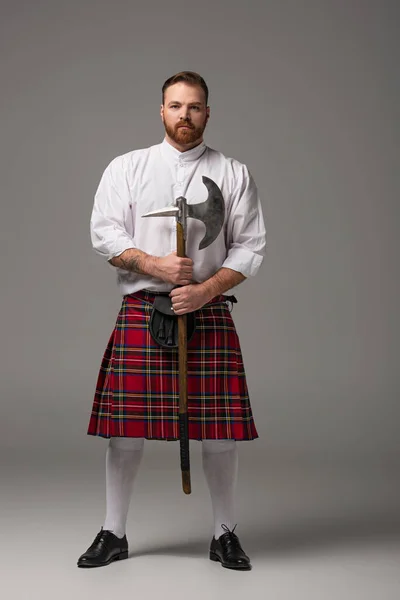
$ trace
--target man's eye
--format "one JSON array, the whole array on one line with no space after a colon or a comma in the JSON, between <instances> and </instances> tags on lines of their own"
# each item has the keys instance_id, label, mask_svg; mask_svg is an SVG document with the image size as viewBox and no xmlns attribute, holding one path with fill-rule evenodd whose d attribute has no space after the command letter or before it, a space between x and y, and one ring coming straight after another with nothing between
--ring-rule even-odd
<instances>
[{"instance_id":1,"label":"man's eye","mask_svg":"<svg viewBox=\"0 0 400 600\"><path fill-rule=\"evenodd\" d=\"M191 108L198 111L199 109L200 111L200 107L198 106L195 106L191 107Z\"/></svg>"}]
</instances>

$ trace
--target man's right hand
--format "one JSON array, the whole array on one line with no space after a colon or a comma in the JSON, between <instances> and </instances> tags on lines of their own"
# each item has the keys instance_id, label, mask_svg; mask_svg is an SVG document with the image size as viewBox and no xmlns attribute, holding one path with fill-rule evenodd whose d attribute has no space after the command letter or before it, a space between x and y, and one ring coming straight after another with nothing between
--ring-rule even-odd
<instances>
[{"instance_id":1,"label":"man's right hand","mask_svg":"<svg viewBox=\"0 0 400 600\"><path fill-rule=\"evenodd\" d=\"M193 271L193 260L187 257L183 258L178 256L176 251L163 257L158 257L155 262L155 271L154 275L166 282L176 285L188 285L192 283Z\"/></svg>"}]
</instances>

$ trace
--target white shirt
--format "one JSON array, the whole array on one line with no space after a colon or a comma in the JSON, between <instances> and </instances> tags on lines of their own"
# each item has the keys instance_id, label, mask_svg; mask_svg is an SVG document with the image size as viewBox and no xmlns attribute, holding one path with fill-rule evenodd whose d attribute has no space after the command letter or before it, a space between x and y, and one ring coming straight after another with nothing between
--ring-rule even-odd
<instances>
[{"instance_id":1,"label":"white shirt","mask_svg":"<svg viewBox=\"0 0 400 600\"><path fill-rule=\"evenodd\" d=\"M193 260L193 279L199 283L209 278L222 266L241 272L246 277L255 275L261 265L266 249L266 236L261 204L254 181L245 165L210 148L203 142L191 150L180 152L164 139L162 143L143 149L131 151L114 159L105 169L95 196L90 225L91 241L96 252L108 260L121 254L129 248L136 248L155 256L164 256L176 250L176 221L174 217L154 217L142 218L142 214L172 205L179 196L184 196L189 204L203 202L208 198L208 191L201 179L203 175L212 179L221 190L225 205L225 218L222 230L215 241L206 248L199 251L198 246L205 233L205 226L198 219L188 218L187 225L186 255ZM141 289L153 291L170 291L174 286L153 277L117 268L117 281L121 295L130 294Z\"/></svg>"}]
</instances>

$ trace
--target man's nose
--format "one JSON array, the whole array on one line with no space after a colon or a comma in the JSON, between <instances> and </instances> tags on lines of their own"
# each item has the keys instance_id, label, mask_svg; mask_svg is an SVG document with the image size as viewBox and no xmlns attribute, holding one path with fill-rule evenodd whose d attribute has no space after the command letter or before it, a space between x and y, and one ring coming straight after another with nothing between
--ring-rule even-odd
<instances>
[{"instance_id":1,"label":"man's nose","mask_svg":"<svg viewBox=\"0 0 400 600\"><path fill-rule=\"evenodd\" d=\"M182 107L181 110L180 115L180 119L183 120L188 120L189 118L189 111L188 107Z\"/></svg>"}]
</instances>

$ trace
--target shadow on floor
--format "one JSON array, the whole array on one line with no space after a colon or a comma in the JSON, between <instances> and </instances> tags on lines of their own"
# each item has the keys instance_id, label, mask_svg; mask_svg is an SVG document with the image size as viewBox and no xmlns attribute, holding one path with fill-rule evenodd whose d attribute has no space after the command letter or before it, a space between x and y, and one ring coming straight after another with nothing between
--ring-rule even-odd
<instances>
[{"instance_id":1,"label":"shadow on floor","mask_svg":"<svg viewBox=\"0 0 400 600\"><path fill-rule=\"evenodd\" d=\"M354 546L363 546L381 542L400 542L400 515L371 515L317 519L310 519L306 521L282 524L277 527L262 524L240 531L239 524L236 530L245 551L253 558L269 555L274 556L284 554L311 552ZM165 544L148 546L144 548L132 549L129 557L149 555L168 555L192 557L207 556L211 539L204 537L188 541L175 541Z\"/></svg>"}]
</instances>

